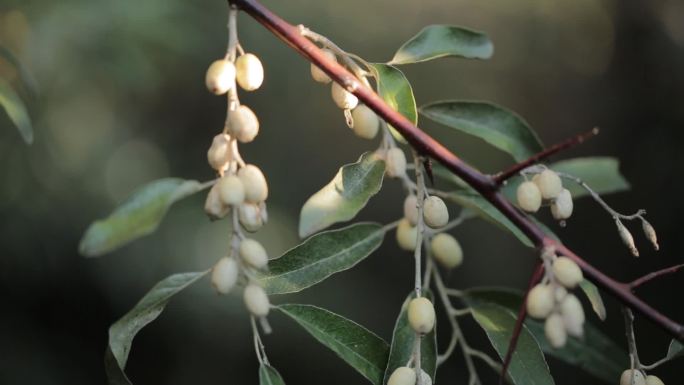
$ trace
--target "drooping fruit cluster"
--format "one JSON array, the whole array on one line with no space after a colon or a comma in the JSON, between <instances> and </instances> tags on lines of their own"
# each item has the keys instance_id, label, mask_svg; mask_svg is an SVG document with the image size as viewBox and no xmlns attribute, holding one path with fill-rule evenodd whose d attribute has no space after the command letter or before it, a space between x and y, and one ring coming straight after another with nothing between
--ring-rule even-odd
<instances>
[{"instance_id":1,"label":"drooping fruit cluster","mask_svg":"<svg viewBox=\"0 0 684 385\"><path fill-rule=\"evenodd\" d=\"M526 306L528 314L534 318L546 320L544 326L546 338L552 347L559 348L565 346L568 336L582 337L585 318L584 310L578 298L567 290L576 288L584 278L581 270L575 262L565 256L557 257L554 252L546 250L542 255L546 268L546 276L543 282L533 287L528 294Z\"/></svg>"},{"instance_id":2,"label":"drooping fruit cluster","mask_svg":"<svg viewBox=\"0 0 684 385\"><path fill-rule=\"evenodd\" d=\"M661 379L656 376L652 375L645 375L641 370L637 370L627 369L622 374L620 378L620 385L664 385L664 383Z\"/></svg>"},{"instance_id":3,"label":"drooping fruit cluster","mask_svg":"<svg viewBox=\"0 0 684 385\"><path fill-rule=\"evenodd\" d=\"M572 196L569 190L563 188L562 181L557 173L549 169L545 170L535 175L531 181L526 180L519 185L516 193L518 205L525 211L530 212L537 212L542 205L543 201L549 201L552 215L556 220L563 221L567 219L572 215L573 209L573 203Z\"/></svg>"}]
</instances>

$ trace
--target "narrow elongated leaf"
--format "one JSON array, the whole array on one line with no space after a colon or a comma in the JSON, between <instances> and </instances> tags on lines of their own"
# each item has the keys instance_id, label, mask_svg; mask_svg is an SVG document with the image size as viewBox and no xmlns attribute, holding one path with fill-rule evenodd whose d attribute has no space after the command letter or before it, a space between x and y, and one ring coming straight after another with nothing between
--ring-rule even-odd
<instances>
[{"instance_id":1,"label":"narrow elongated leaf","mask_svg":"<svg viewBox=\"0 0 684 385\"><path fill-rule=\"evenodd\" d=\"M22 137L27 144L31 144L33 141L33 129L30 117L24 103L19 96L9 84L0 78L0 106L3 107L9 118L19 131Z\"/></svg>"},{"instance_id":2,"label":"narrow elongated leaf","mask_svg":"<svg viewBox=\"0 0 684 385\"><path fill-rule=\"evenodd\" d=\"M355 163L346 165L341 168L330 183L309 198L302 208L299 223L299 235L303 238L328 227L332 224L353 219L363 207L367 204L368 200L380 190L382 184L385 168L385 162L373 153L367 152Z\"/></svg>"},{"instance_id":3,"label":"narrow elongated leaf","mask_svg":"<svg viewBox=\"0 0 684 385\"><path fill-rule=\"evenodd\" d=\"M0 45L0 57L2 57L14 66L25 89L31 97L35 97L38 93L38 87L35 78L25 65L19 59L11 50L4 46Z\"/></svg>"},{"instance_id":4,"label":"narrow elongated leaf","mask_svg":"<svg viewBox=\"0 0 684 385\"><path fill-rule=\"evenodd\" d=\"M79 250L82 255L90 257L99 256L118 248L138 238L151 233L156 229L172 204L201 190L206 187L196 181L173 178L167 178L154 181L144 186L134 193L120 206L106 218L97 221L89 226L79 244Z\"/></svg>"},{"instance_id":5,"label":"narrow elongated leaf","mask_svg":"<svg viewBox=\"0 0 684 385\"><path fill-rule=\"evenodd\" d=\"M260 385L285 385L285 383L281 376L276 369L271 366L267 364L261 364L259 370L259 377Z\"/></svg>"},{"instance_id":6,"label":"narrow elongated leaf","mask_svg":"<svg viewBox=\"0 0 684 385\"><path fill-rule=\"evenodd\" d=\"M291 304L279 305L278 309L298 323L308 332L322 344L330 349L372 383L378 385L382 383L384 369L389 355L389 345L384 340L362 326L348 319L324 309L311 305Z\"/></svg>"},{"instance_id":7,"label":"narrow elongated leaf","mask_svg":"<svg viewBox=\"0 0 684 385\"><path fill-rule=\"evenodd\" d=\"M418 114L416 104L411 85L403 73L397 68L393 66L381 63L373 63L371 65L377 84L377 89L378 93L389 106L400 113L416 126L418 120ZM389 126L391 132L394 138L403 143L407 141L393 127Z\"/></svg>"},{"instance_id":8,"label":"narrow elongated leaf","mask_svg":"<svg viewBox=\"0 0 684 385\"><path fill-rule=\"evenodd\" d=\"M172 297L207 274L207 271L171 275L158 283L125 315L111 326L109 330L109 343L105 357L105 366L110 385L130 385L130 382L126 376L124 371L134 337L140 330L158 317Z\"/></svg>"},{"instance_id":9,"label":"narrow elongated leaf","mask_svg":"<svg viewBox=\"0 0 684 385\"><path fill-rule=\"evenodd\" d=\"M387 384L389 378L396 368L401 366L405 366L412 356L416 333L410 326L408 322L407 308L409 303L415 296L415 292L412 292L404 302L394 327L389 359L384 374L383 384ZM423 337L421 343L421 369L429 375L434 383L436 374L437 364L437 355L436 326L432 331ZM431 292L425 292L424 296L432 301L433 297Z\"/></svg>"},{"instance_id":10,"label":"narrow elongated leaf","mask_svg":"<svg viewBox=\"0 0 684 385\"><path fill-rule=\"evenodd\" d=\"M379 247L383 240L386 231L379 225L371 223L358 223L341 229L328 231L317 234L299 245L289 250L282 256L269 262L269 272L263 275L258 279L269 294L281 294L297 292L309 287L324 280L332 274L349 269L368 256Z\"/></svg>"},{"instance_id":11,"label":"narrow elongated leaf","mask_svg":"<svg viewBox=\"0 0 684 385\"><path fill-rule=\"evenodd\" d=\"M474 59L489 59L493 53L493 44L487 36L480 32L458 26L442 25L430 25L423 29L400 47L389 64L407 64L421 62L438 58L452 56Z\"/></svg>"},{"instance_id":12,"label":"narrow elongated leaf","mask_svg":"<svg viewBox=\"0 0 684 385\"><path fill-rule=\"evenodd\" d=\"M438 123L484 140L495 147L509 154L517 161L523 161L543 149L543 145L535 132L523 119L513 112L496 105L484 102L450 100L431 103L420 108L420 113L426 117Z\"/></svg>"},{"instance_id":13,"label":"narrow elongated leaf","mask_svg":"<svg viewBox=\"0 0 684 385\"><path fill-rule=\"evenodd\" d=\"M584 292L591 304L594 311L597 315L602 321L606 319L607 315L605 306L599 291L597 287L591 282L585 279L580 283L580 289Z\"/></svg>"},{"instance_id":14,"label":"narrow elongated leaf","mask_svg":"<svg viewBox=\"0 0 684 385\"><path fill-rule=\"evenodd\" d=\"M543 323L529 318L524 322L529 331L534 335L542 350L547 354L566 363L581 368L590 374L609 383L613 383L619 376L629 362L627 353L591 323L585 323L584 328L585 335L583 339L569 337L566 346L560 349L554 349L546 341ZM469 304L480 302L497 304L508 308L513 315L517 312L522 302L522 292L501 288L475 288L467 291L466 300Z\"/></svg>"}]
</instances>

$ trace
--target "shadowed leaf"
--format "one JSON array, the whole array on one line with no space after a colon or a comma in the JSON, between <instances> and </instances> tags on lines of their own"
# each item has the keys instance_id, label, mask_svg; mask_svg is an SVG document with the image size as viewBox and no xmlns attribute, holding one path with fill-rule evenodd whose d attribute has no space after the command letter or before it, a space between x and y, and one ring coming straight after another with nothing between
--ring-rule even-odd
<instances>
[{"instance_id":1,"label":"shadowed leaf","mask_svg":"<svg viewBox=\"0 0 684 385\"><path fill-rule=\"evenodd\" d=\"M32 144L33 140L33 129L30 117L24 103L19 96L9 84L0 78L0 104L4 109L9 118L19 131L22 137L27 144Z\"/></svg>"},{"instance_id":2,"label":"shadowed leaf","mask_svg":"<svg viewBox=\"0 0 684 385\"><path fill-rule=\"evenodd\" d=\"M412 124L417 125L418 120L418 116L416 104L411 85L403 73L397 68L390 65L379 63L372 63L371 67L377 82L377 89L378 93L388 105L408 119ZM394 138L403 143L407 141L390 125L388 125Z\"/></svg>"},{"instance_id":3,"label":"shadowed leaf","mask_svg":"<svg viewBox=\"0 0 684 385\"><path fill-rule=\"evenodd\" d=\"M438 58L451 56L474 59L489 59L493 53L493 44L486 35L480 32L458 26L442 25L430 25L423 29L400 47L389 64L407 64L421 62Z\"/></svg>"}]
</instances>

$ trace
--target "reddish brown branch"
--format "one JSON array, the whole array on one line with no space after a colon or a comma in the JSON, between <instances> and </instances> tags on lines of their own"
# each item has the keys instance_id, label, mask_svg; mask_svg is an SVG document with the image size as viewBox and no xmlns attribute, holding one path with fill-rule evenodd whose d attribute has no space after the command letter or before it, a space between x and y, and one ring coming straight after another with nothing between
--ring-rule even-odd
<instances>
[{"instance_id":1,"label":"reddish brown branch","mask_svg":"<svg viewBox=\"0 0 684 385\"><path fill-rule=\"evenodd\" d=\"M596 127L588 131L575 136L571 137L544 150L519 163L515 164L508 169L493 176L494 181L497 185L501 185L505 181L509 179L528 167L532 166L540 161L549 157L563 150L576 146L593 137L599 133L599 128Z\"/></svg>"},{"instance_id":2,"label":"reddish brown branch","mask_svg":"<svg viewBox=\"0 0 684 385\"><path fill-rule=\"evenodd\" d=\"M684 268L684 264L679 264L647 274L627 284L627 286L631 291L657 278L665 275L672 274L678 271L683 268Z\"/></svg>"},{"instance_id":3,"label":"reddish brown branch","mask_svg":"<svg viewBox=\"0 0 684 385\"><path fill-rule=\"evenodd\" d=\"M228 0L247 13L291 47L320 68L336 82L342 85L399 132L419 152L436 160L471 186L513 223L538 247L553 246L559 252L575 261L583 270L588 278L616 297L626 305L636 310L660 326L680 341L684 341L684 328L638 298L622 284L605 275L557 241L546 236L543 231L501 194L494 179L475 170L384 102L374 91L362 84L348 71L335 61L328 59L316 45L302 35L297 27L288 23L255 0Z\"/></svg>"}]
</instances>

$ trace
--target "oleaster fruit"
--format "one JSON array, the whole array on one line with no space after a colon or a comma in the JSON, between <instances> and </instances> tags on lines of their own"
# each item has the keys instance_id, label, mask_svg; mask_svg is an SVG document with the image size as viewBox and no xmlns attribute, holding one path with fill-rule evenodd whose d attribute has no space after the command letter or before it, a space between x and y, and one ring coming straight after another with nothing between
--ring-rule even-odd
<instances>
[{"instance_id":1,"label":"oleaster fruit","mask_svg":"<svg viewBox=\"0 0 684 385\"><path fill-rule=\"evenodd\" d=\"M254 317L265 317L269 313L270 307L270 302L266 293L262 287L256 284L250 283L244 288L243 299L248 310Z\"/></svg>"},{"instance_id":2,"label":"oleaster fruit","mask_svg":"<svg viewBox=\"0 0 684 385\"><path fill-rule=\"evenodd\" d=\"M646 385L664 385L664 383L659 377L652 375L648 375L646 378Z\"/></svg>"},{"instance_id":3,"label":"oleaster fruit","mask_svg":"<svg viewBox=\"0 0 684 385\"><path fill-rule=\"evenodd\" d=\"M267 266L268 262L268 256L266 251L264 247L257 241L253 239L246 238L241 241L239 248L239 252L240 256L244 263L254 268L259 270L263 269Z\"/></svg>"},{"instance_id":4,"label":"oleaster fruit","mask_svg":"<svg viewBox=\"0 0 684 385\"><path fill-rule=\"evenodd\" d=\"M562 189L562 182L560 178L557 173L549 169L545 169L545 170L538 174L534 176L533 181L538 187L541 193L542 199L555 199L560 193Z\"/></svg>"},{"instance_id":5,"label":"oleaster fruit","mask_svg":"<svg viewBox=\"0 0 684 385\"><path fill-rule=\"evenodd\" d=\"M230 137L225 134L218 134L213 138L212 143L207 153L208 162L213 169L220 173L225 169L230 160Z\"/></svg>"},{"instance_id":6,"label":"oleaster fruit","mask_svg":"<svg viewBox=\"0 0 684 385\"><path fill-rule=\"evenodd\" d=\"M218 183L213 185L208 194L206 199L204 208L205 212L211 220L217 220L225 217L230 211L230 206L224 204L220 197L219 187Z\"/></svg>"},{"instance_id":7,"label":"oleaster fruit","mask_svg":"<svg viewBox=\"0 0 684 385\"><path fill-rule=\"evenodd\" d=\"M352 110L353 125L352 129L357 136L367 139L372 139L377 135L379 128L379 119L375 113L365 105L361 104Z\"/></svg>"},{"instance_id":8,"label":"oleaster fruit","mask_svg":"<svg viewBox=\"0 0 684 385\"><path fill-rule=\"evenodd\" d=\"M396 236L397 242L400 248L408 251L412 251L416 249L417 233L417 227L412 225L407 218L402 218L399 222L396 231Z\"/></svg>"},{"instance_id":9,"label":"oleaster fruit","mask_svg":"<svg viewBox=\"0 0 684 385\"><path fill-rule=\"evenodd\" d=\"M346 90L341 86L337 83L332 83L331 92L332 98L339 108L352 110L357 106L358 102L358 98L354 95Z\"/></svg>"},{"instance_id":10,"label":"oleaster fruit","mask_svg":"<svg viewBox=\"0 0 684 385\"><path fill-rule=\"evenodd\" d=\"M557 280L564 286L569 289L575 288L584 279L582 271L576 263L569 258L561 256L556 259L553 263L553 273Z\"/></svg>"},{"instance_id":11,"label":"oleaster fruit","mask_svg":"<svg viewBox=\"0 0 684 385\"><path fill-rule=\"evenodd\" d=\"M415 385L416 383L417 377L414 369L405 366L403 367L399 367L393 371L388 380L387 385Z\"/></svg>"},{"instance_id":12,"label":"oleaster fruit","mask_svg":"<svg viewBox=\"0 0 684 385\"><path fill-rule=\"evenodd\" d=\"M560 305L560 311L563 318L566 329L569 334L576 337L583 337L583 327L585 320L585 316L582 305L577 297L572 294L567 294L561 302Z\"/></svg>"},{"instance_id":13,"label":"oleaster fruit","mask_svg":"<svg viewBox=\"0 0 684 385\"><path fill-rule=\"evenodd\" d=\"M260 229L266 221L265 208L260 205L252 203L242 203L238 208L238 216L240 224L249 232L254 232Z\"/></svg>"},{"instance_id":14,"label":"oleaster fruit","mask_svg":"<svg viewBox=\"0 0 684 385\"><path fill-rule=\"evenodd\" d=\"M245 198L245 190L241 180L236 176L232 175L228 175L221 178L217 183L219 191L219 195L222 202L226 205L236 206L242 203Z\"/></svg>"},{"instance_id":15,"label":"oleaster fruit","mask_svg":"<svg viewBox=\"0 0 684 385\"><path fill-rule=\"evenodd\" d=\"M527 297L527 303L526 305L528 314L533 318L544 319L549 316L554 306L554 290L550 285L542 284L538 284L531 289Z\"/></svg>"},{"instance_id":16,"label":"oleaster fruit","mask_svg":"<svg viewBox=\"0 0 684 385\"><path fill-rule=\"evenodd\" d=\"M403 208L404 218L406 218L412 226L417 225L418 221L418 215L417 198L415 194L410 194L405 198Z\"/></svg>"},{"instance_id":17,"label":"oleaster fruit","mask_svg":"<svg viewBox=\"0 0 684 385\"><path fill-rule=\"evenodd\" d=\"M423 217L426 224L432 228L439 228L444 226L448 223L449 215L447 207L443 200L436 196L428 196L423 202Z\"/></svg>"},{"instance_id":18,"label":"oleaster fruit","mask_svg":"<svg viewBox=\"0 0 684 385\"><path fill-rule=\"evenodd\" d=\"M258 135L259 129L259 122L254 112L248 107L244 105L240 105L233 111L229 115L227 120L226 129L228 133L242 143L248 143L254 140L254 138Z\"/></svg>"},{"instance_id":19,"label":"oleaster fruit","mask_svg":"<svg viewBox=\"0 0 684 385\"><path fill-rule=\"evenodd\" d=\"M638 370L626 369L622 374L620 378L620 385L647 385L647 383L643 373Z\"/></svg>"},{"instance_id":20,"label":"oleaster fruit","mask_svg":"<svg viewBox=\"0 0 684 385\"><path fill-rule=\"evenodd\" d=\"M573 202L572 197L570 191L566 189L562 189L551 205L551 212L554 219L559 220L563 220L568 219L572 215L573 209Z\"/></svg>"},{"instance_id":21,"label":"oleaster fruit","mask_svg":"<svg viewBox=\"0 0 684 385\"><path fill-rule=\"evenodd\" d=\"M397 177L403 177L406 173L406 169L407 163L405 155L403 151L396 147L387 150L386 157L386 172L388 176L396 178Z\"/></svg>"},{"instance_id":22,"label":"oleaster fruit","mask_svg":"<svg viewBox=\"0 0 684 385\"><path fill-rule=\"evenodd\" d=\"M451 269L460 265L463 260L463 252L458 240L449 234L443 233L439 233L433 237L430 243L433 255L436 261L446 268Z\"/></svg>"},{"instance_id":23,"label":"oleaster fruit","mask_svg":"<svg viewBox=\"0 0 684 385\"><path fill-rule=\"evenodd\" d=\"M310 66L311 68L311 75L313 79L317 82L326 84L332 81L329 76L316 65L312 63ZM332 61L336 61L335 54L331 51L327 49L321 49L322 53L324 54L326 58Z\"/></svg>"},{"instance_id":24,"label":"oleaster fruit","mask_svg":"<svg viewBox=\"0 0 684 385\"><path fill-rule=\"evenodd\" d=\"M521 209L528 212L534 212L538 211L541 206L542 198L540 190L538 186L534 182L528 181L524 181L518 186L516 196L517 194L517 202Z\"/></svg>"},{"instance_id":25,"label":"oleaster fruit","mask_svg":"<svg viewBox=\"0 0 684 385\"><path fill-rule=\"evenodd\" d=\"M408 308L408 319L410 327L417 333L422 334L426 334L433 330L435 322L435 312L434 307L431 301L424 297L420 297L410 300Z\"/></svg>"},{"instance_id":26,"label":"oleaster fruit","mask_svg":"<svg viewBox=\"0 0 684 385\"><path fill-rule=\"evenodd\" d=\"M237 263L234 258L228 257L222 257L215 265L212 270L211 279L212 284L217 292L221 294L228 294L236 284L238 279L239 268Z\"/></svg>"},{"instance_id":27,"label":"oleaster fruit","mask_svg":"<svg viewBox=\"0 0 684 385\"><path fill-rule=\"evenodd\" d=\"M266 200L268 196L268 187L265 176L259 168L255 165L247 164L238 171L237 175L244 187L245 193L245 201L252 203L258 203Z\"/></svg>"},{"instance_id":28,"label":"oleaster fruit","mask_svg":"<svg viewBox=\"0 0 684 385\"><path fill-rule=\"evenodd\" d=\"M236 69L234 64L227 60L221 59L213 62L207 70L205 79L206 85L209 91L217 95L221 95L224 94L234 87L236 78Z\"/></svg>"},{"instance_id":29,"label":"oleaster fruit","mask_svg":"<svg viewBox=\"0 0 684 385\"><path fill-rule=\"evenodd\" d=\"M255 54L247 53L237 58L235 65L237 82L240 86L242 88L247 91L253 91L257 89L262 85L264 78L264 70L261 62Z\"/></svg>"},{"instance_id":30,"label":"oleaster fruit","mask_svg":"<svg viewBox=\"0 0 684 385\"><path fill-rule=\"evenodd\" d=\"M567 339L567 333L563 318L560 314L554 313L547 317L544 326L545 336L552 347L559 348L563 347L566 343Z\"/></svg>"}]
</instances>

